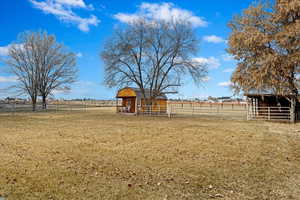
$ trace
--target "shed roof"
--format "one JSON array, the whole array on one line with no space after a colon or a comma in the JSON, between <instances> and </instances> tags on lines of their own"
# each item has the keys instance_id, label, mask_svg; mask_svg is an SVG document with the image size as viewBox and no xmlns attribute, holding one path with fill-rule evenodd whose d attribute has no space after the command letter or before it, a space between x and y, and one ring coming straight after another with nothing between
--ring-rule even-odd
<instances>
[{"instance_id":1,"label":"shed roof","mask_svg":"<svg viewBox=\"0 0 300 200\"><path fill-rule=\"evenodd\" d=\"M284 95L286 94L257 94L245 93L244 96L251 97L265 96L265 97L269 96L267 97L273 97L271 96L276 97L293 97L297 95L289 94Z\"/></svg>"},{"instance_id":2,"label":"shed roof","mask_svg":"<svg viewBox=\"0 0 300 200\"><path fill-rule=\"evenodd\" d=\"M293 97L297 95L295 95L290 93L282 94L277 94L269 90L259 90L254 89L250 90L246 93L244 93L244 96L250 97L265 96L272 97L270 96L279 97Z\"/></svg>"},{"instance_id":3,"label":"shed roof","mask_svg":"<svg viewBox=\"0 0 300 200\"><path fill-rule=\"evenodd\" d=\"M142 91L138 88L130 87L126 87L121 89L117 92L117 96L116 96L117 98L124 97L126 96L123 96L119 95L122 90L128 89L134 91L136 97L139 98L143 99L144 98L143 95ZM157 95L156 99L167 99L167 96L164 94L162 94L158 96ZM146 98L150 98L150 91L149 89L145 89L145 94Z\"/></svg>"}]
</instances>

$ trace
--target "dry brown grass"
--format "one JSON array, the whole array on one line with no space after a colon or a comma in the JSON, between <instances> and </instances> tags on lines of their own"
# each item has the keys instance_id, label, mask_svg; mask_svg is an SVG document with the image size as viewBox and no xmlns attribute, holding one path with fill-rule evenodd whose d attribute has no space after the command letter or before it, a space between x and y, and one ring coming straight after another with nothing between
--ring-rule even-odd
<instances>
[{"instance_id":1,"label":"dry brown grass","mask_svg":"<svg viewBox=\"0 0 300 200\"><path fill-rule=\"evenodd\" d=\"M300 199L300 124L295 125L261 122L234 121L199 118L176 118L170 119L162 117L155 118L147 117L124 116L116 115L107 109L84 112L74 112L44 113L9 115L0 115L0 196L13 200L18 199L167 199L255 199L259 200Z\"/></svg>"}]
</instances>

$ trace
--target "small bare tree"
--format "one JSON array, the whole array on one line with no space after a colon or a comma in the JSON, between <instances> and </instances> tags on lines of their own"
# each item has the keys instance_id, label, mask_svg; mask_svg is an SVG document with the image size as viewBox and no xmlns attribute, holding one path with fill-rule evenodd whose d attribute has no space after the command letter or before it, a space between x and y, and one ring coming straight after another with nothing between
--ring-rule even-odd
<instances>
[{"instance_id":1,"label":"small bare tree","mask_svg":"<svg viewBox=\"0 0 300 200\"><path fill-rule=\"evenodd\" d=\"M102 52L101 56L105 64L105 83L110 87L134 86L139 88L146 100L145 90L149 90L150 94L149 100L153 99L163 93L176 92L178 88L183 82L183 77L188 74L192 76L193 80L197 83L201 82L206 75L207 71L205 66L192 57L197 53L199 42L191 25L184 21L175 21L171 22L161 21L150 22L144 19L140 19L134 23L129 24L123 29L117 29L112 37L108 39Z\"/></svg>"},{"instance_id":2,"label":"small bare tree","mask_svg":"<svg viewBox=\"0 0 300 200\"><path fill-rule=\"evenodd\" d=\"M19 37L18 44L12 44L9 50L8 57L5 61L9 68L10 72L16 76L18 81L14 88L16 88L18 92L29 95L31 99L33 111L36 111L36 104L38 96L41 96L43 101L43 108L46 109L46 99L54 90L61 90L65 91L70 89L70 85L75 81L77 70L75 66L76 64L76 58L75 54L67 52L62 44L56 42L55 36L40 31L38 32L28 32L22 33Z\"/></svg>"}]
</instances>

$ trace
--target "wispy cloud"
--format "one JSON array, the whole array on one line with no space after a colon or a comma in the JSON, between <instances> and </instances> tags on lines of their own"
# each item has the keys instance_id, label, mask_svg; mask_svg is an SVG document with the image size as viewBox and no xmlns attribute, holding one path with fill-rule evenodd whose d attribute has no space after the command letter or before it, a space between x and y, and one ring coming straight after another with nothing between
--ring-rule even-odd
<instances>
[{"instance_id":1,"label":"wispy cloud","mask_svg":"<svg viewBox=\"0 0 300 200\"><path fill-rule=\"evenodd\" d=\"M93 9L93 5L92 4L86 5L84 1L82 0L55 0L56 2L60 4L65 5L72 7L84 8L89 9Z\"/></svg>"},{"instance_id":2,"label":"wispy cloud","mask_svg":"<svg viewBox=\"0 0 300 200\"><path fill-rule=\"evenodd\" d=\"M80 52L75 55L79 58L80 58L84 55Z\"/></svg>"},{"instance_id":3,"label":"wispy cloud","mask_svg":"<svg viewBox=\"0 0 300 200\"><path fill-rule=\"evenodd\" d=\"M14 47L19 48L23 48L23 44L16 44L10 43L12 44L9 44L5 46L0 46L0 56L8 56L9 53L9 49L14 45Z\"/></svg>"},{"instance_id":4,"label":"wispy cloud","mask_svg":"<svg viewBox=\"0 0 300 200\"><path fill-rule=\"evenodd\" d=\"M148 3L144 2L138 7L138 11L137 12L132 14L124 13L118 13L114 15L115 18L124 23L132 23L141 18L145 18L150 21L161 20L169 22L169 21L178 20L186 20L191 23L194 27L203 27L207 26L208 23L202 18L193 14L191 11L184 9L179 8L174 5L175 4L169 3Z\"/></svg>"},{"instance_id":5,"label":"wispy cloud","mask_svg":"<svg viewBox=\"0 0 300 200\"><path fill-rule=\"evenodd\" d=\"M211 77L210 76L206 76L201 79L203 82L207 82L211 80Z\"/></svg>"},{"instance_id":6,"label":"wispy cloud","mask_svg":"<svg viewBox=\"0 0 300 200\"><path fill-rule=\"evenodd\" d=\"M223 70L223 72L228 73L230 73L234 71L234 68L227 68Z\"/></svg>"},{"instance_id":7,"label":"wispy cloud","mask_svg":"<svg viewBox=\"0 0 300 200\"><path fill-rule=\"evenodd\" d=\"M214 35L208 35L210 36L205 36L204 35L203 40L210 43L227 43L227 40L226 40L221 37Z\"/></svg>"},{"instance_id":8,"label":"wispy cloud","mask_svg":"<svg viewBox=\"0 0 300 200\"><path fill-rule=\"evenodd\" d=\"M227 54L224 54L221 56L223 61L233 61L234 60L234 56L231 55L226 53Z\"/></svg>"},{"instance_id":9,"label":"wispy cloud","mask_svg":"<svg viewBox=\"0 0 300 200\"><path fill-rule=\"evenodd\" d=\"M91 15L87 18L82 17L77 14L73 11L73 8L78 8L93 9L92 5L86 5L83 0L47 0L43 1L33 0L29 0L33 5L36 8L41 10L45 13L47 14L51 14L55 16L60 20L66 23L69 23L77 25L77 26L80 30L84 32L88 32L90 30L90 26L97 26L100 22L100 21L95 15Z\"/></svg>"},{"instance_id":10,"label":"wispy cloud","mask_svg":"<svg viewBox=\"0 0 300 200\"><path fill-rule=\"evenodd\" d=\"M15 76L0 76L0 83L12 83L17 81L17 77Z\"/></svg>"},{"instance_id":11,"label":"wispy cloud","mask_svg":"<svg viewBox=\"0 0 300 200\"><path fill-rule=\"evenodd\" d=\"M225 87L227 87L232 86L232 82L228 81L229 82L222 82L218 83L218 86Z\"/></svg>"},{"instance_id":12,"label":"wispy cloud","mask_svg":"<svg viewBox=\"0 0 300 200\"><path fill-rule=\"evenodd\" d=\"M9 51L9 49L11 45L6 45L8 46L4 46L0 47L0 56L7 56Z\"/></svg>"},{"instance_id":13,"label":"wispy cloud","mask_svg":"<svg viewBox=\"0 0 300 200\"><path fill-rule=\"evenodd\" d=\"M218 59L214 57L207 57L209 58L202 57L198 57L193 59L194 61L207 66L210 69L216 69L221 65L219 59Z\"/></svg>"}]
</instances>

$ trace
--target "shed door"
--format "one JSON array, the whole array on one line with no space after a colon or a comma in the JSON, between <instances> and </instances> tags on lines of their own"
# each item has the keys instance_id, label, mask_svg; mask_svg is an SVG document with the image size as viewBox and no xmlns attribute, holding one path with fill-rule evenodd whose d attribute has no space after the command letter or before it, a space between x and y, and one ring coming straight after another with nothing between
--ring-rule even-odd
<instances>
[{"instance_id":1,"label":"shed door","mask_svg":"<svg viewBox=\"0 0 300 200\"><path fill-rule=\"evenodd\" d=\"M128 108L129 112L131 113L135 113L135 97L126 97L128 98L124 98L123 101L123 106Z\"/></svg>"}]
</instances>

